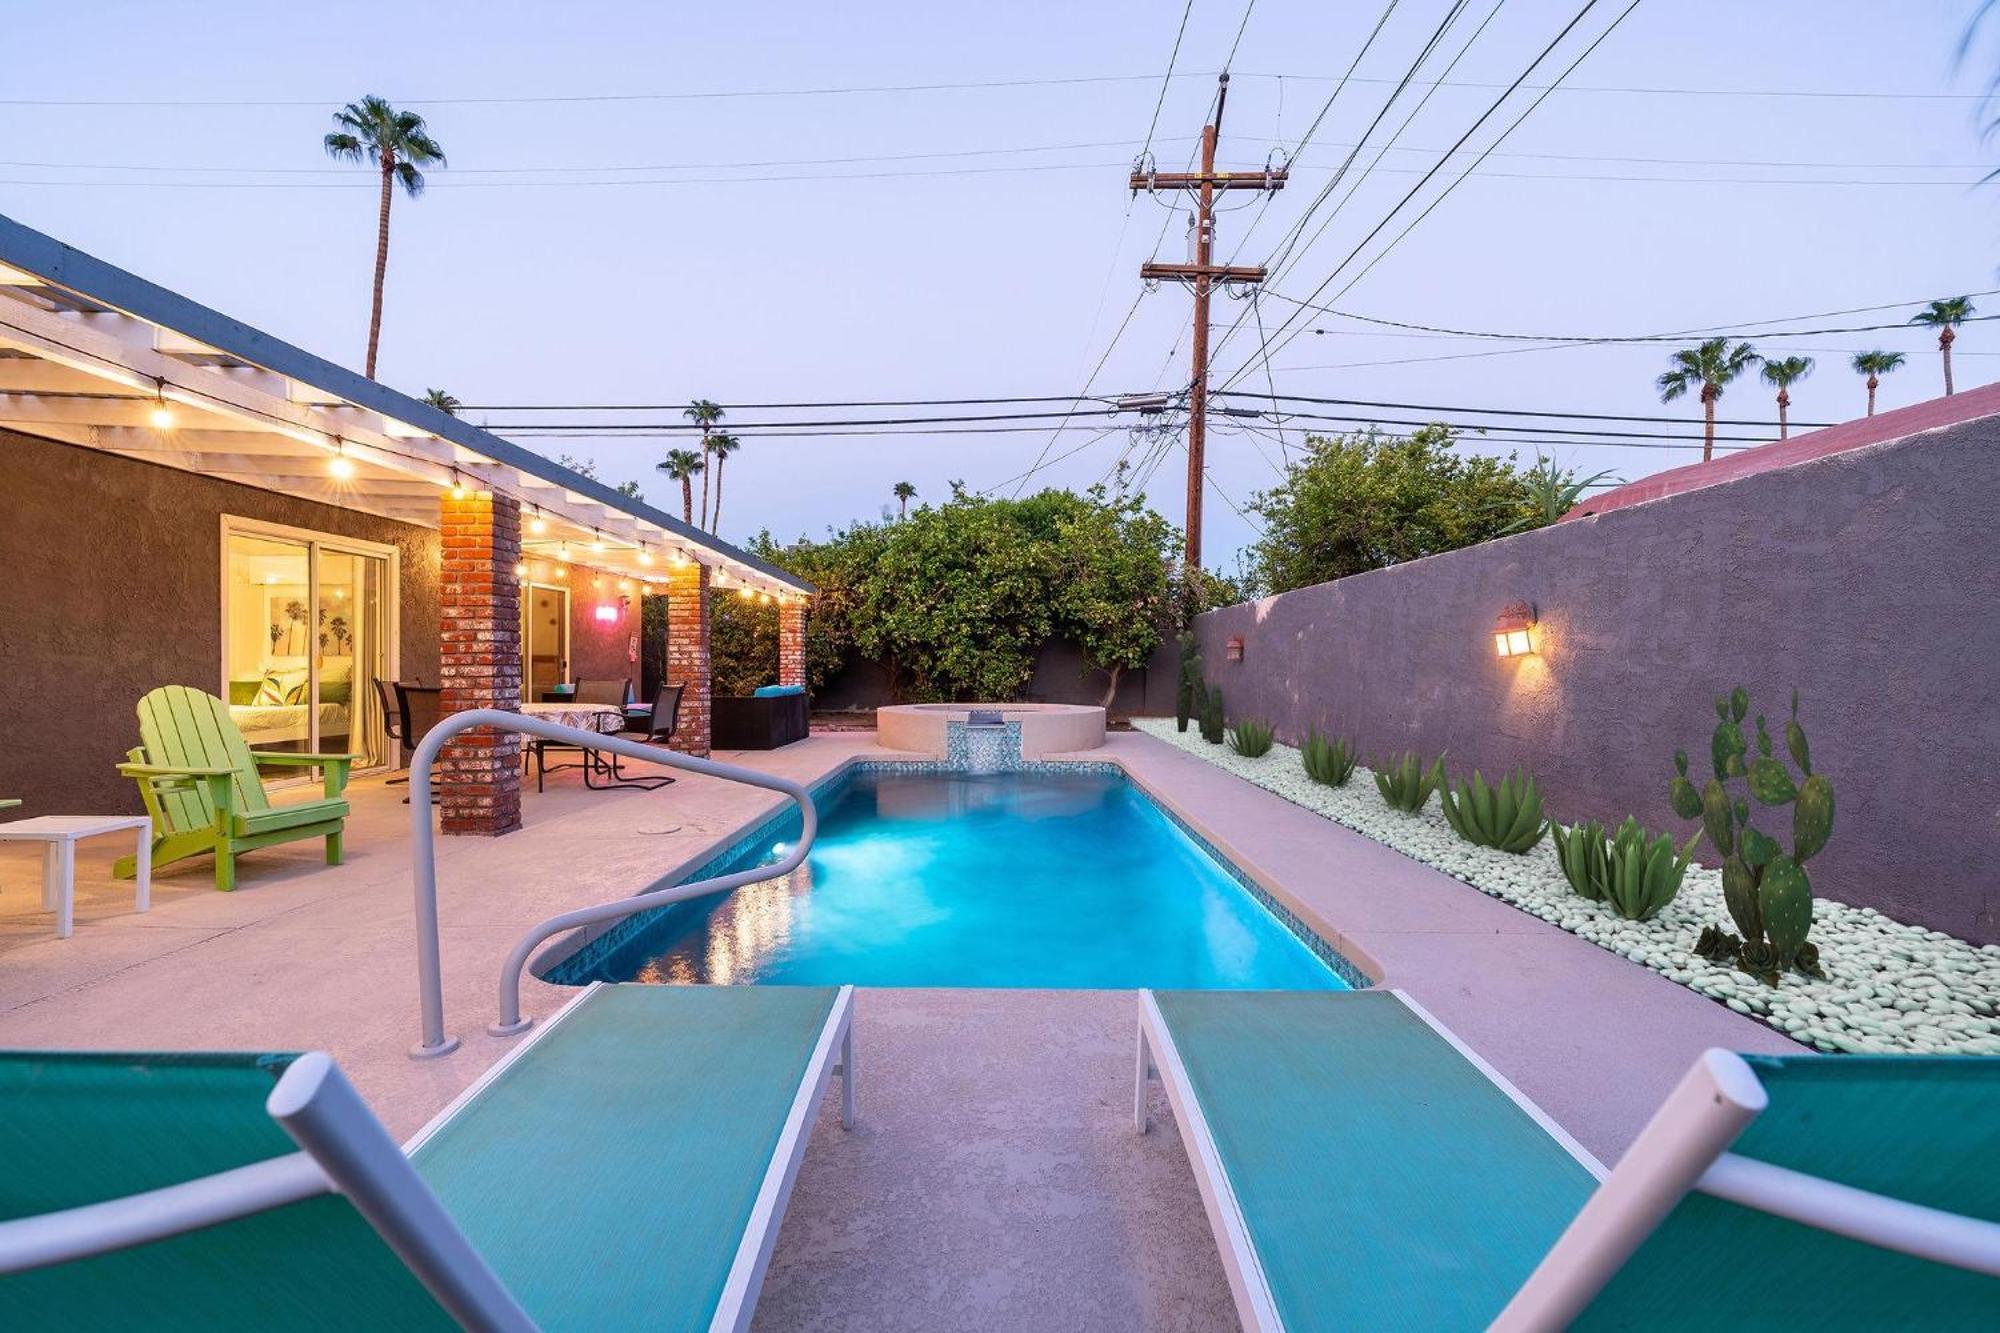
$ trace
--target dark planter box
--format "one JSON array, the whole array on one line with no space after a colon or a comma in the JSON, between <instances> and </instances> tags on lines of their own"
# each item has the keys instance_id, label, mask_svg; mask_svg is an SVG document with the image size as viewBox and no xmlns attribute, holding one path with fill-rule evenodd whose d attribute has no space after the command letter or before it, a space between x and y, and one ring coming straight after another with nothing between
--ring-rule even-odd
<instances>
[{"instance_id":1,"label":"dark planter box","mask_svg":"<svg viewBox=\"0 0 2000 1333\"><path fill-rule=\"evenodd\" d=\"M773 697L715 698L712 703L712 749L772 750L806 738L809 734L809 701L805 694Z\"/></svg>"}]
</instances>

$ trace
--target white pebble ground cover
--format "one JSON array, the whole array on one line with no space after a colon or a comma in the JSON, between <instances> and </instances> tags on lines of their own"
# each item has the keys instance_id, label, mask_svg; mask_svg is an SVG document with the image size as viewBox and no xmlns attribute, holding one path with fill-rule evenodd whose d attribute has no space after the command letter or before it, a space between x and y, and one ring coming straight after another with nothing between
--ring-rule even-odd
<instances>
[{"instance_id":1,"label":"white pebble ground cover","mask_svg":"<svg viewBox=\"0 0 2000 1333\"><path fill-rule=\"evenodd\" d=\"M1417 816L1395 811L1382 800L1365 765L1340 789L1315 784L1305 775L1297 748L1279 745L1255 760L1203 741L1193 727L1181 734L1171 719L1134 719L1134 727L1517 907L1826 1051L2000 1054L2000 947L1973 945L1941 932L1899 923L1873 910L1816 898L1810 939L1818 946L1824 981L1788 974L1777 989L1733 968L1696 957L1691 948L1705 925L1732 928L1723 901L1720 870L1691 864L1677 898L1650 922L1623 921L1608 905L1583 899L1570 888L1548 836L1523 855L1468 844L1448 826L1435 799ZM1839 855L1838 825L1824 857ZM1682 842L1690 829L1668 829Z\"/></svg>"}]
</instances>

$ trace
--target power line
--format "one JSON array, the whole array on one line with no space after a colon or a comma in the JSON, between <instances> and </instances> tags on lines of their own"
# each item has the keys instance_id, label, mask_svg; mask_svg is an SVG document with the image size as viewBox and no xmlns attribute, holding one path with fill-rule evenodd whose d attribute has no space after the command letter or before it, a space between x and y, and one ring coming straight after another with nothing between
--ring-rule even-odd
<instances>
[{"instance_id":1,"label":"power line","mask_svg":"<svg viewBox=\"0 0 2000 1333\"><path fill-rule=\"evenodd\" d=\"M1140 157L1144 158L1150 150L1152 140L1156 132L1162 108L1173 78L1175 67L1192 8L1193 0L1186 0L1184 8L1172 47L1168 64L1155 105Z\"/></svg>"},{"instance_id":2,"label":"power line","mask_svg":"<svg viewBox=\"0 0 2000 1333\"><path fill-rule=\"evenodd\" d=\"M1915 327L1907 321L1874 324L1804 329L1769 329L1742 331L1722 327L1673 333L1641 335L1586 335L1534 334L1462 330L1363 315L1297 301L1274 291L1272 295L1306 308L1364 322L1454 337L1551 343L1652 343L1678 340L1704 332L1711 332L1739 340L1830 335L1869 331L1902 330ZM1968 315L1962 322L1978 322L2000 319L2000 315ZM1988 295L1993 293L1983 292L1968 295Z\"/></svg>"},{"instance_id":3,"label":"power line","mask_svg":"<svg viewBox=\"0 0 2000 1333\"><path fill-rule=\"evenodd\" d=\"M1492 115L1498 111L1529 76L1591 12L1601 0L1589 0L1457 140L1450 151L1417 181L1315 289L1308 300L1314 301L1450 160ZM1487 146L1487 152L1498 146L1554 88L1588 56L1636 7L1638 0L1633 0L1533 103ZM1276 348L1266 348L1266 357L1285 347L1298 334L1284 332L1296 317L1296 313L1281 324ZM1438 195L1410 225L1422 219L1464 178L1463 174ZM1225 389L1248 369L1247 361L1224 385ZM1391 248L1409 232L1408 226L1391 243Z\"/></svg>"},{"instance_id":4,"label":"power line","mask_svg":"<svg viewBox=\"0 0 2000 1333\"><path fill-rule=\"evenodd\" d=\"M1245 390L1218 391L1219 396L1240 397L1262 400L1267 398L1320 405L1371 407L1411 411L1427 411L1556 419L1631 422L1656 422L1666 424L1688 424L1685 417L1480 407L1304 396L1295 394L1268 394ZM1718 425L1762 426L1768 423L1759 420L1717 418ZM1811 429L1840 423L1800 421L1791 424Z\"/></svg>"},{"instance_id":5,"label":"power line","mask_svg":"<svg viewBox=\"0 0 2000 1333\"><path fill-rule=\"evenodd\" d=\"M1159 76L1149 72L1005 79L660 92L462 96L424 96L403 92L391 98L395 103L429 107L442 106L598 104L826 97L1038 88L1151 82ZM1560 92L1583 95L1625 95L1724 98L1982 102L1986 94L1896 90L1733 88L1609 85L1564 85ZM0 107L48 108L206 109L210 108L337 107L348 99L345 93L309 98L0 98ZM1234 72L1234 78L1319 83L1333 81L1330 75L1266 72ZM1490 90L1502 86L1491 82L1440 80L1438 86ZM1178 79L1212 79L1220 70L1175 72ZM1354 82L1385 84L1393 79L1359 76ZM1550 91L1554 85L1523 85L1531 91Z\"/></svg>"}]
</instances>

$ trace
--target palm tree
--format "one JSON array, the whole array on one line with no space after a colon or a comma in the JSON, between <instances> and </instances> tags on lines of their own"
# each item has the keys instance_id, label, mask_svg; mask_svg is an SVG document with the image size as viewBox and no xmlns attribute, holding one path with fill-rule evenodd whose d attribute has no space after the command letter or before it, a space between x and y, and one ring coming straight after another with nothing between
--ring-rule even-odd
<instances>
[{"instance_id":1,"label":"palm tree","mask_svg":"<svg viewBox=\"0 0 2000 1333\"><path fill-rule=\"evenodd\" d=\"M710 452L709 441L712 427L726 415L725 410L712 401L703 399L694 401L683 412L684 417L694 423L700 428L702 440L701 456L705 464ZM705 529L708 525L709 505L709 485L707 473L704 466L701 512L701 524Z\"/></svg>"},{"instance_id":2,"label":"palm tree","mask_svg":"<svg viewBox=\"0 0 2000 1333\"><path fill-rule=\"evenodd\" d=\"M1663 402L1672 402L1699 385L1699 396L1704 409L1703 462L1712 460L1715 432L1715 406L1726 386L1761 359L1748 343L1738 343L1731 349L1726 338L1718 337L1704 341L1697 348L1677 350L1670 358L1671 369L1655 381Z\"/></svg>"},{"instance_id":3,"label":"palm tree","mask_svg":"<svg viewBox=\"0 0 2000 1333\"><path fill-rule=\"evenodd\" d=\"M894 486L892 492L899 504L899 521L906 518L908 501L917 496L917 491L913 484L907 481L898 481Z\"/></svg>"},{"instance_id":4,"label":"palm tree","mask_svg":"<svg viewBox=\"0 0 2000 1333\"><path fill-rule=\"evenodd\" d=\"M708 437L708 448L715 461L715 483L713 508L707 530L713 533L719 530L720 509L722 497L722 477L724 463L727 457L741 447L741 441L731 434L717 432Z\"/></svg>"},{"instance_id":5,"label":"palm tree","mask_svg":"<svg viewBox=\"0 0 2000 1333\"><path fill-rule=\"evenodd\" d=\"M324 136L324 150L335 159L377 165L381 175L377 246L365 373L371 380L375 376L387 258L393 186L399 183L412 199L421 195L426 183L420 167L446 167L445 152L429 134L423 117L413 112L395 110L383 97L370 95L339 110L333 117L340 129Z\"/></svg>"},{"instance_id":6,"label":"palm tree","mask_svg":"<svg viewBox=\"0 0 2000 1333\"><path fill-rule=\"evenodd\" d=\"M1764 362L1761 372L1763 380L1777 389L1776 400L1781 441L1788 438L1788 410L1791 401L1789 387L1809 376L1815 365L1814 359L1809 357L1791 356L1781 360Z\"/></svg>"},{"instance_id":7,"label":"palm tree","mask_svg":"<svg viewBox=\"0 0 2000 1333\"><path fill-rule=\"evenodd\" d=\"M1904 364L1905 357L1904 353L1872 350L1855 354L1851 364L1855 372L1866 376L1867 404L1867 416L1871 417L1875 414L1876 392L1882 375L1892 372Z\"/></svg>"},{"instance_id":8,"label":"palm tree","mask_svg":"<svg viewBox=\"0 0 2000 1333\"><path fill-rule=\"evenodd\" d=\"M1973 316L1975 310L1968 296L1932 301L1926 308L1911 318L1910 323L1938 329L1938 344L1942 361L1945 396L1951 396L1954 391L1951 358L1951 348L1956 339L1955 326Z\"/></svg>"},{"instance_id":9,"label":"palm tree","mask_svg":"<svg viewBox=\"0 0 2000 1333\"><path fill-rule=\"evenodd\" d=\"M447 391L436 388L429 388L421 401L449 415L456 417L463 406L461 401Z\"/></svg>"},{"instance_id":10,"label":"palm tree","mask_svg":"<svg viewBox=\"0 0 2000 1333\"><path fill-rule=\"evenodd\" d=\"M690 525L693 521L693 501L692 478L706 469L701 455L687 449L672 449L656 467L681 484L683 499L683 520Z\"/></svg>"}]
</instances>

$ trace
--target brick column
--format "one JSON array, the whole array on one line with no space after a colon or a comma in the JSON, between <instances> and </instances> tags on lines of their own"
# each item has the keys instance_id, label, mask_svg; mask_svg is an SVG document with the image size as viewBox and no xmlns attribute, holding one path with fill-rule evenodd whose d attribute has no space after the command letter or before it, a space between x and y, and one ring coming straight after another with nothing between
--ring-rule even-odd
<instances>
[{"instance_id":1,"label":"brick column","mask_svg":"<svg viewBox=\"0 0 2000 1333\"><path fill-rule=\"evenodd\" d=\"M670 742L672 749L700 757L708 756L711 746L712 665L710 643L710 619L711 571L696 561L668 569L667 578L668 617L666 663L666 684L686 686L680 700L676 731Z\"/></svg>"},{"instance_id":2,"label":"brick column","mask_svg":"<svg viewBox=\"0 0 2000 1333\"><path fill-rule=\"evenodd\" d=\"M778 607L778 635L779 643L777 683L782 686L796 685L802 687L807 684L804 637L806 605L803 598L789 597Z\"/></svg>"},{"instance_id":3,"label":"brick column","mask_svg":"<svg viewBox=\"0 0 2000 1333\"><path fill-rule=\"evenodd\" d=\"M513 498L469 491L461 498L443 496L440 655L441 705L445 715L480 707L517 710L521 699L520 588L516 567L521 558L520 505ZM444 833L500 835L520 828L520 736L477 729L455 739L441 754L438 779Z\"/></svg>"}]
</instances>

